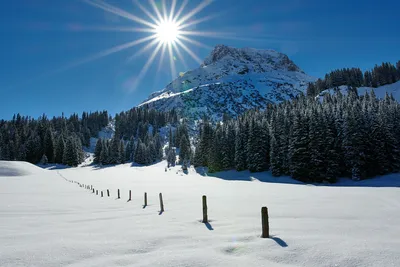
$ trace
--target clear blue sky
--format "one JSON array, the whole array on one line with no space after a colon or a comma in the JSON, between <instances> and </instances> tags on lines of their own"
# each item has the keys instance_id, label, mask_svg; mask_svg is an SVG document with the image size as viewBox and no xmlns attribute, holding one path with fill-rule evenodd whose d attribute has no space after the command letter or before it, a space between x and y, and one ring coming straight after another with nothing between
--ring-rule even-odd
<instances>
[{"instance_id":1,"label":"clear blue sky","mask_svg":"<svg viewBox=\"0 0 400 267\"><path fill-rule=\"evenodd\" d=\"M96 8L80 0L5 0L0 2L0 118L10 119L15 112L36 117L44 113L50 116L84 111L107 110L112 114L128 109L140 103L153 91L160 90L172 80L169 62L165 61L158 72L158 57L135 90L130 87L150 55L152 50L130 61L126 60L143 46L138 46L83 64L69 68L74 63L117 45L135 40L147 35L143 33L94 30L95 27L139 27L139 24ZM400 34L399 19L400 1L392 0L371 1L367 0L338 0L334 1L298 0L216 0L190 20L194 20L211 15L215 15L213 19L200 23L191 30L213 32L235 33L236 38L191 37L209 47L205 48L186 43L201 60L208 55L213 45L222 44L239 47L271 48L287 54L307 73L320 78L327 72L336 68L357 66L365 69L383 61L395 62L400 59ZM140 17L148 19L131 0L107 0L107 2ZM186 64L189 69L197 67L198 63L182 50ZM188 70L178 57L175 63L178 72ZM184 14L198 5L200 1L190 0ZM146 1L140 0L149 8Z\"/></svg>"}]
</instances>

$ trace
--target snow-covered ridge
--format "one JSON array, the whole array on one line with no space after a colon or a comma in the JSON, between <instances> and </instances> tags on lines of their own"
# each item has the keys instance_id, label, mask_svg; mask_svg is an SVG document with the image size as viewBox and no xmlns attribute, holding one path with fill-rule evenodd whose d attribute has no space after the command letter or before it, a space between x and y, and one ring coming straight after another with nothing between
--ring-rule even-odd
<instances>
[{"instance_id":1,"label":"snow-covered ridge","mask_svg":"<svg viewBox=\"0 0 400 267\"><path fill-rule=\"evenodd\" d=\"M225 113L234 116L242 113L251 108L263 108L269 103L290 99L306 89L308 83L316 80L307 75L285 55L273 50L262 50L250 48L234 48L218 44L204 61L202 65L195 69L182 74L162 90L154 93L145 101L141 105L147 104L153 108L166 111L175 108L186 116L196 119L204 115L218 119Z\"/></svg>"},{"instance_id":2,"label":"snow-covered ridge","mask_svg":"<svg viewBox=\"0 0 400 267\"><path fill-rule=\"evenodd\" d=\"M397 101L400 101L400 81L397 82L392 84L381 86L376 88L370 87L361 87L357 88L358 92L359 95L363 95L367 92L370 93L373 91L378 98L384 98L387 92L390 96L391 93ZM336 89L333 88L322 91L318 96L318 97L322 97L326 94L332 94L339 89L342 94L347 94L349 87L345 85L341 86L340 86Z\"/></svg>"}]
</instances>

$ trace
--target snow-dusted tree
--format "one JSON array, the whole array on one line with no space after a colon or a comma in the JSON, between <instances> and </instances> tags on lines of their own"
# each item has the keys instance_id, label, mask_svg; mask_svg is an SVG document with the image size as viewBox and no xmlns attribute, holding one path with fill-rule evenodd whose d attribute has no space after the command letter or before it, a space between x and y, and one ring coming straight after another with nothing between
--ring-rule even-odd
<instances>
[{"instance_id":1,"label":"snow-dusted tree","mask_svg":"<svg viewBox=\"0 0 400 267\"><path fill-rule=\"evenodd\" d=\"M120 148L120 141L119 139L115 134L111 141L109 149L109 164L119 164L120 162L120 155L121 157Z\"/></svg>"},{"instance_id":2,"label":"snow-dusted tree","mask_svg":"<svg viewBox=\"0 0 400 267\"><path fill-rule=\"evenodd\" d=\"M44 165L48 164L48 159L46 155L44 153L40 161L40 164Z\"/></svg>"},{"instance_id":3,"label":"snow-dusted tree","mask_svg":"<svg viewBox=\"0 0 400 267\"><path fill-rule=\"evenodd\" d=\"M109 142L107 140L101 139L102 144L101 146L102 148L100 154L100 162L102 165L106 165L109 164Z\"/></svg>"},{"instance_id":4,"label":"snow-dusted tree","mask_svg":"<svg viewBox=\"0 0 400 267\"><path fill-rule=\"evenodd\" d=\"M180 138L180 144L179 157L180 163L181 163L183 168L186 169L188 166L189 168L190 162L191 152L190 145L189 141L186 135L182 134Z\"/></svg>"},{"instance_id":5,"label":"snow-dusted tree","mask_svg":"<svg viewBox=\"0 0 400 267\"><path fill-rule=\"evenodd\" d=\"M125 163L125 146L123 140L120 141L119 154L119 162L121 163Z\"/></svg>"},{"instance_id":6,"label":"snow-dusted tree","mask_svg":"<svg viewBox=\"0 0 400 267\"><path fill-rule=\"evenodd\" d=\"M310 153L308 149L309 145L309 141L308 121L304 114L299 113L301 112L296 112L294 119L293 126L293 132L289 150L290 156L290 172L292 177L301 181L309 181L309 171Z\"/></svg>"},{"instance_id":7,"label":"snow-dusted tree","mask_svg":"<svg viewBox=\"0 0 400 267\"><path fill-rule=\"evenodd\" d=\"M169 148L166 152L167 156L168 169L171 166L175 166L176 162L176 155L175 148L171 148L173 147Z\"/></svg>"},{"instance_id":8,"label":"snow-dusted tree","mask_svg":"<svg viewBox=\"0 0 400 267\"><path fill-rule=\"evenodd\" d=\"M240 128L240 121L236 130L235 141L235 168L237 171L241 171L246 169L247 165L246 160L246 144L245 135L242 133L245 129Z\"/></svg>"},{"instance_id":9,"label":"snow-dusted tree","mask_svg":"<svg viewBox=\"0 0 400 267\"><path fill-rule=\"evenodd\" d=\"M55 151L55 163L59 163L59 164L63 163L63 157L66 144L65 143L63 135L62 134L58 137Z\"/></svg>"},{"instance_id":10,"label":"snow-dusted tree","mask_svg":"<svg viewBox=\"0 0 400 267\"><path fill-rule=\"evenodd\" d=\"M51 127L49 127L46 132L45 135L43 144L44 146L44 153L46 156L48 160L48 162L53 163L55 159L55 147L53 133Z\"/></svg>"},{"instance_id":11,"label":"snow-dusted tree","mask_svg":"<svg viewBox=\"0 0 400 267\"><path fill-rule=\"evenodd\" d=\"M72 138L71 137L67 139L66 146L64 152L63 163L70 166L78 166L79 162L80 164L79 155L76 146L76 141Z\"/></svg>"},{"instance_id":12,"label":"snow-dusted tree","mask_svg":"<svg viewBox=\"0 0 400 267\"><path fill-rule=\"evenodd\" d=\"M97 138L99 139L97 140L95 149L94 154L94 161L92 162L96 163L100 163L101 162L101 158L102 146L103 143L101 138Z\"/></svg>"}]
</instances>

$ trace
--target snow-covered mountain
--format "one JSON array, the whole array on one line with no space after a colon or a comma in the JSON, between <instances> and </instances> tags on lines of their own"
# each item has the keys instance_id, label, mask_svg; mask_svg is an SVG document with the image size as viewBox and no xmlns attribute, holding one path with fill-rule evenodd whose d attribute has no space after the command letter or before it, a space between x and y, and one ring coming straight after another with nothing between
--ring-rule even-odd
<instances>
[{"instance_id":1,"label":"snow-covered mountain","mask_svg":"<svg viewBox=\"0 0 400 267\"><path fill-rule=\"evenodd\" d=\"M307 75L284 54L271 50L261 50L250 48L235 48L222 45L217 45L200 67L182 74L160 91L153 93L142 105L148 105L153 108L164 111L176 108L185 116L196 119L206 115L212 118L219 119L224 113L234 116L252 108L264 108L268 103L282 101L293 97L306 89L308 83L316 80Z\"/></svg>"}]
</instances>

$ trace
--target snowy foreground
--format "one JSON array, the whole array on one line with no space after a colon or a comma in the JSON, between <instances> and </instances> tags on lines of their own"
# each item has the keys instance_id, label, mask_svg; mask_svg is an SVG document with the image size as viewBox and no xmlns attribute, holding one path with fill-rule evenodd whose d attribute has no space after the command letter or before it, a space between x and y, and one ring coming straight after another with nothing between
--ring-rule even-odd
<instances>
[{"instance_id":1,"label":"snowy foreground","mask_svg":"<svg viewBox=\"0 0 400 267\"><path fill-rule=\"evenodd\" d=\"M336 186L318 186L297 184L291 180L273 179L266 174L256 175L252 178L250 173L223 173L219 178L202 176L190 170L188 175L178 172L178 167L165 172L165 162L149 167L132 167L128 164L109 168L84 167L68 169L44 170L25 162L0 162L0 266L188 266L347 266L400 266L400 189L397 184L383 183L400 177L395 175L357 184L344 184ZM268 205L272 238L261 239L260 209ZM201 196L207 194L210 224L206 225L200 222L202 215ZM90 185L104 192L105 197L97 196L73 183L68 183L65 178ZM159 216L158 195L162 191L166 211ZM143 192L148 192L148 206L143 208ZM117 188L121 189L121 199L116 200ZM128 202L128 190L132 190L132 201ZM110 189L111 197L106 196L106 189Z\"/></svg>"}]
</instances>

